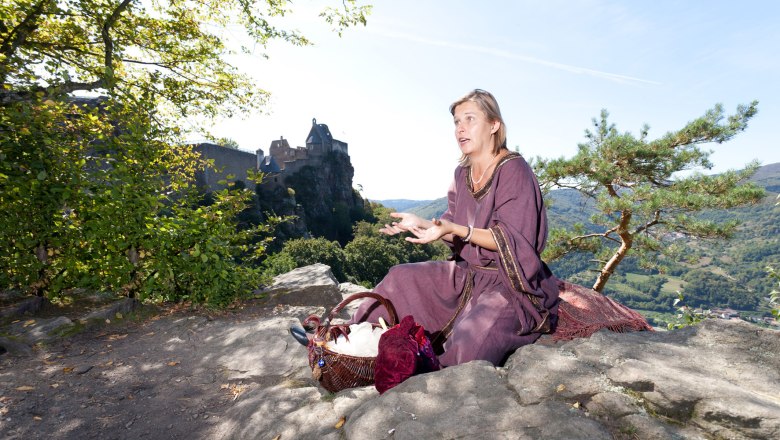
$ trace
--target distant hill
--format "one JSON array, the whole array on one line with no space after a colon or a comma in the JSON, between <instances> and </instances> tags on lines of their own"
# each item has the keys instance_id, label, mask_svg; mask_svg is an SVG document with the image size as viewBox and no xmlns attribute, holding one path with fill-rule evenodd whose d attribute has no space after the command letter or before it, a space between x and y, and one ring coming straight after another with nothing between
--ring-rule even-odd
<instances>
[{"instance_id":1,"label":"distant hill","mask_svg":"<svg viewBox=\"0 0 780 440\"><path fill-rule=\"evenodd\" d=\"M764 187L768 191L775 194L780 193L780 163L761 166L750 180Z\"/></svg>"},{"instance_id":2,"label":"distant hill","mask_svg":"<svg viewBox=\"0 0 780 440\"><path fill-rule=\"evenodd\" d=\"M426 204L431 202L431 200L420 200L398 199L392 199L388 200L370 200L373 202L379 203L384 206L395 210L398 212L411 212L407 210L411 207L413 207Z\"/></svg>"}]
</instances>

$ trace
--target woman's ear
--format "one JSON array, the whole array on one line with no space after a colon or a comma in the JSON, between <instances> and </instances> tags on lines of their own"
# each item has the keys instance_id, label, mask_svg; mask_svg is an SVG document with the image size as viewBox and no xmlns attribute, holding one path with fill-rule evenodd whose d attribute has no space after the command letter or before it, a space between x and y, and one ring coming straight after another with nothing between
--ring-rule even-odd
<instances>
[{"instance_id":1,"label":"woman's ear","mask_svg":"<svg viewBox=\"0 0 780 440\"><path fill-rule=\"evenodd\" d=\"M492 122L491 134L495 134L499 130L501 123L501 122L497 120Z\"/></svg>"}]
</instances>

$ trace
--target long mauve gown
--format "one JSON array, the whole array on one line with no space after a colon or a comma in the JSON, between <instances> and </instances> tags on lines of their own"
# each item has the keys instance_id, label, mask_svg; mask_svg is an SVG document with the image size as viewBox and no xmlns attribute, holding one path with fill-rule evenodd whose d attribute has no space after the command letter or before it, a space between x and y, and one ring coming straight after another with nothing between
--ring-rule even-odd
<instances>
[{"instance_id":1,"label":"long mauve gown","mask_svg":"<svg viewBox=\"0 0 780 440\"><path fill-rule=\"evenodd\" d=\"M457 236L451 244L454 260L395 265L373 291L391 300L400 318L410 315L430 333L442 365L451 366L474 360L487 360L499 366L512 351L521 346L532 343L544 332L553 328L557 320L558 292L557 282L548 268L540 258L547 237L547 218L539 185L528 163L518 153L509 153L499 162L489 180L481 190L474 192L468 167L458 166L448 196L448 209L441 217L457 224L490 230L498 245L498 251L491 251L463 241ZM370 300L363 303L353 315L352 322L370 321L377 322L379 316L386 316L386 311L376 301Z\"/></svg>"}]
</instances>

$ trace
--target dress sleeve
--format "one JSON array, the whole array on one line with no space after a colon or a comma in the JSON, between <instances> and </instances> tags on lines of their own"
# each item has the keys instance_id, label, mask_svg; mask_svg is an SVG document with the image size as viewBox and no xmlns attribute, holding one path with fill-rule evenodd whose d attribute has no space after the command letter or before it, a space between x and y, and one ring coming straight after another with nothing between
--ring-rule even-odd
<instances>
[{"instance_id":1,"label":"dress sleeve","mask_svg":"<svg viewBox=\"0 0 780 440\"><path fill-rule=\"evenodd\" d=\"M530 167L524 159L520 157L506 162L497 176L495 200L495 205L491 220L490 230L498 246L498 268L505 283L518 293L529 293L540 298L545 298L542 282L548 275L549 271L540 258L540 254L543 249L547 231L546 216L538 183Z\"/></svg>"}]
</instances>

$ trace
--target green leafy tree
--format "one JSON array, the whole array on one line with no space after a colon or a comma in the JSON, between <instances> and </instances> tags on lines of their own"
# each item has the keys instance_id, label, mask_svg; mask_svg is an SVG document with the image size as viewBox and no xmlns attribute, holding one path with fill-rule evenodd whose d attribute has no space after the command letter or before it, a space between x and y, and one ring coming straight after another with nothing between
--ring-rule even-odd
<instances>
[{"instance_id":1,"label":"green leafy tree","mask_svg":"<svg viewBox=\"0 0 780 440\"><path fill-rule=\"evenodd\" d=\"M215 2L142 2L135 0L13 0L0 4L0 279L6 287L28 287L36 294L78 286L114 289L133 295L224 303L233 295L256 284L257 270L240 265L261 257L273 220L259 226L238 228L236 219L253 195L244 189L215 193L213 203L203 207L194 186L194 173L206 164L182 142L182 118L227 116L265 106L267 94L225 60L230 51L222 36L224 29L239 24L261 47L276 38L298 45L310 44L302 34L277 27L272 21L288 12L290 1L219 0ZM364 21L369 8L347 0L321 14L338 30ZM101 96L86 103L75 92Z\"/></svg>"},{"instance_id":2,"label":"green leafy tree","mask_svg":"<svg viewBox=\"0 0 780 440\"><path fill-rule=\"evenodd\" d=\"M621 133L608 120L608 112L602 111L600 118L593 120L594 130L586 130L586 143L580 144L578 153L570 159L537 160L534 165L541 184L546 190L553 188L573 188L594 201L598 212L591 220L600 230L594 232L586 231L582 225L552 231L545 257L552 260L571 252L584 251L596 254L600 267L593 289L602 291L610 277L629 252L635 253L644 267L656 267L657 255L679 256L679 249L673 246L675 238L682 236L705 238L729 238L735 230L736 222L718 223L697 218L694 214L706 208L721 209L759 202L764 195L763 189L746 181L759 166L753 162L741 171L731 171L712 176L684 172L702 168L709 169L713 166L709 159L711 151L702 149L702 144L726 142L745 129L757 110L757 101L749 105L738 107L735 114L725 117L722 106L717 105L699 118L655 140L648 140L649 126L643 127L638 138L629 132Z\"/></svg>"},{"instance_id":3,"label":"green leafy tree","mask_svg":"<svg viewBox=\"0 0 780 440\"><path fill-rule=\"evenodd\" d=\"M288 240L283 246L282 250L267 262L266 266L272 270L272 275L277 275L293 269L317 263L329 265L333 274L339 281L346 281L346 276L344 271L345 261L344 253L338 242L334 241L330 241L321 237L315 238L303 238ZM293 263L291 268L287 262Z\"/></svg>"},{"instance_id":4,"label":"green leafy tree","mask_svg":"<svg viewBox=\"0 0 780 440\"><path fill-rule=\"evenodd\" d=\"M396 255L397 251L392 245L388 245L388 242L379 237L370 237L363 236L357 237L346 245L344 249L348 274L353 280L366 287L371 287L377 284L387 273L391 267L400 263Z\"/></svg>"}]
</instances>

